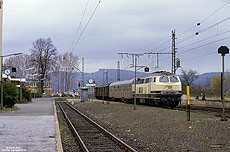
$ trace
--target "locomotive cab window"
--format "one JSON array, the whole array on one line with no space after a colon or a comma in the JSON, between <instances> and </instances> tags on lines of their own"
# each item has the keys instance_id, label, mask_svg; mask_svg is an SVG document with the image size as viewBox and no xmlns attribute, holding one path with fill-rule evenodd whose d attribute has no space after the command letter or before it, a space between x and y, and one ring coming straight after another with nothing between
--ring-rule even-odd
<instances>
[{"instance_id":1,"label":"locomotive cab window","mask_svg":"<svg viewBox=\"0 0 230 152\"><path fill-rule=\"evenodd\" d=\"M156 77L154 77L153 80L154 84L156 81Z\"/></svg>"},{"instance_id":2,"label":"locomotive cab window","mask_svg":"<svg viewBox=\"0 0 230 152\"><path fill-rule=\"evenodd\" d=\"M145 78L145 83L150 83L152 80L152 78L147 78L146 80Z\"/></svg>"},{"instance_id":3,"label":"locomotive cab window","mask_svg":"<svg viewBox=\"0 0 230 152\"><path fill-rule=\"evenodd\" d=\"M160 82L169 82L169 78L165 76L161 77L160 78Z\"/></svg>"},{"instance_id":4,"label":"locomotive cab window","mask_svg":"<svg viewBox=\"0 0 230 152\"><path fill-rule=\"evenodd\" d=\"M137 84L139 84L144 83L144 79L142 79L138 78L137 80Z\"/></svg>"},{"instance_id":5,"label":"locomotive cab window","mask_svg":"<svg viewBox=\"0 0 230 152\"><path fill-rule=\"evenodd\" d=\"M139 77L136 81L138 81L135 83L140 84L141 83L141 79Z\"/></svg>"},{"instance_id":6,"label":"locomotive cab window","mask_svg":"<svg viewBox=\"0 0 230 152\"><path fill-rule=\"evenodd\" d=\"M170 78L170 82L179 82L178 78L174 76L171 76Z\"/></svg>"}]
</instances>

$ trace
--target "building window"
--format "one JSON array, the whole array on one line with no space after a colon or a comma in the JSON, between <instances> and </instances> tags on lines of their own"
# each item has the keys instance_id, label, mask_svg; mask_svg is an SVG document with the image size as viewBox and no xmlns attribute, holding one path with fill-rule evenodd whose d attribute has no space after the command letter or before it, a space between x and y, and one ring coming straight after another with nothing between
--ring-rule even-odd
<instances>
[{"instance_id":1,"label":"building window","mask_svg":"<svg viewBox=\"0 0 230 152\"><path fill-rule=\"evenodd\" d=\"M49 87L49 82L47 82L46 85L46 87Z\"/></svg>"}]
</instances>

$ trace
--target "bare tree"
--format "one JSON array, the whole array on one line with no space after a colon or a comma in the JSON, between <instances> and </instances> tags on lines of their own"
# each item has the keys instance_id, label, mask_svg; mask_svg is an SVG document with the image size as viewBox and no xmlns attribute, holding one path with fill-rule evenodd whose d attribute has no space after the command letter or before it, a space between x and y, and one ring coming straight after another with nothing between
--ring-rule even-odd
<instances>
[{"instance_id":1,"label":"bare tree","mask_svg":"<svg viewBox=\"0 0 230 152\"><path fill-rule=\"evenodd\" d=\"M191 70L187 71L183 69L181 71L183 75L183 80L182 81L185 85L190 86L193 84L194 80L196 80L198 78L197 74L198 74L195 70Z\"/></svg>"},{"instance_id":2,"label":"bare tree","mask_svg":"<svg viewBox=\"0 0 230 152\"><path fill-rule=\"evenodd\" d=\"M73 84L74 84L72 80L73 80L74 72L76 72L78 68L79 65L78 60L78 56L73 55L73 53L65 53L64 55L60 55L57 57L56 68L57 71L55 71L56 77L58 77L58 89L59 91L59 86L61 86L61 91L69 91ZM62 81L59 81L60 80Z\"/></svg>"},{"instance_id":3,"label":"bare tree","mask_svg":"<svg viewBox=\"0 0 230 152\"><path fill-rule=\"evenodd\" d=\"M27 69L31 67L30 60L30 55L26 54L23 54L19 56L14 56L9 58L5 60L4 65L5 68L12 68L12 67L16 68L16 72L12 73L11 72L11 76L20 78L24 77L28 74L28 70Z\"/></svg>"},{"instance_id":4,"label":"bare tree","mask_svg":"<svg viewBox=\"0 0 230 152\"><path fill-rule=\"evenodd\" d=\"M40 77L39 76L40 84L40 93L43 93L43 86L44 80L49 71L53 71L53 69L55 66L55 58L57 54L57 50L55 46L52 44L52 40L49 38L47 39L39 38L32 43L33 47L31 49L31 61L33 66L37 68L38 71L37 71Z\"/></svg>"},{"instance_id":5,"label":"bare tree","mask_svg":"<svg viewBox=\"0 0 230 152\"><path fill-rule=\"evenodd\" d=\"M70 54L66 53L68 54L64 54L64 58L65 62L67 62L68 67L67 68L67 81L66 79L67 84L66 82L67 87L67 91L69 91L72 86L70 85L75 84L70 80L73 80L73 76L74 76L73 72L76 72L78 68L79 63L78 62L78 56L74 56L73 53L68 53Z\"/></svg>"}]
</instances>

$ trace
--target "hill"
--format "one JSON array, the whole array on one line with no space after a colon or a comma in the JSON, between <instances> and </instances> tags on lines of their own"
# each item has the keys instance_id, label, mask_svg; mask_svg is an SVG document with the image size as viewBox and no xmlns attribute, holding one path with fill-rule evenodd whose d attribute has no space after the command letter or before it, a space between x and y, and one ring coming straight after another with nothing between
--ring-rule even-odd
<instances>
[{"instance_id":1,"label":"hill","mask_svg":"<svg viewBox=\"0 0 230 152\"><path fill-rule=\"evenodd\" d=\"M93 79L95 82L97 86L99 86L103 84L103 71L104 73L104 84L106 84L106 75L105 71L108 71L108 83L115 82L117 81L117 69L99 69L99 71L92 73L85 73L84 76L84 83L87 84L89 79ZM196 85L204 86L208 83L210 83L213 77L220 74L220 72L212 72L208 73L204 73L197 76L199 77L194 81L195 86ZM75 90L79 87L77 87L77 83L82 81L82 74L79 72L76 73L75 72L72 81L71 79L71 84L70 88L71 90ZM135 74L134 71L126 70L120 70L120 80L127 80L133 78L134 78ZM52 78L53 90L58 90L58 80L57 76L53 75ZM142 76L149 74L150 73L141 72L137 72L137 77ZM182 75L179 75L180 78L182 78ZM60 79L59 82L60 84Z\"/></svg>"}]
</instances>

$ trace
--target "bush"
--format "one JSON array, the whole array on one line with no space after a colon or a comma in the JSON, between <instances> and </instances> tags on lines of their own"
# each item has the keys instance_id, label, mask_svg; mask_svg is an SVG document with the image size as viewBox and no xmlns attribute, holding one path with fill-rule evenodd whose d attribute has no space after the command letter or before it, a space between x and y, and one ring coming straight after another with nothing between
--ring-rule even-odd
<instances>
[{"instance_id":1,"label":"bush","mask_svg":"<svg viewBox=\"0 0 230 152\"><path fill-rule=\"evenodd\" d=\"M27 88L23 87L22 88L22 102L25 103L29 103L27 102L31 101L31 93ZM20 88L18 88L18 101L20 104Z\"/></svg>"},{"instance_id":2,"label":"bush","mask_svg":"<svg viewBox=\"0 0 230 152\"><path fill-rule=\"evenodd\" d=\"M15 84L9 83L7 82L3 84L3 106L8 107L12 107L16 104L18 95L17 94L17 89Z\"/></svg>"},{"instance_id":3,"label":"bush","mask_svg":"<svg viewBox=\"0 0 230 152\"><path fill-rule=\"evenodd\" d=\"M23 99L26 99L27 101L31 101L31 93L28 89L24 88L23 87L22 93L23 91Z\"/></svg>"}]
</instances>

